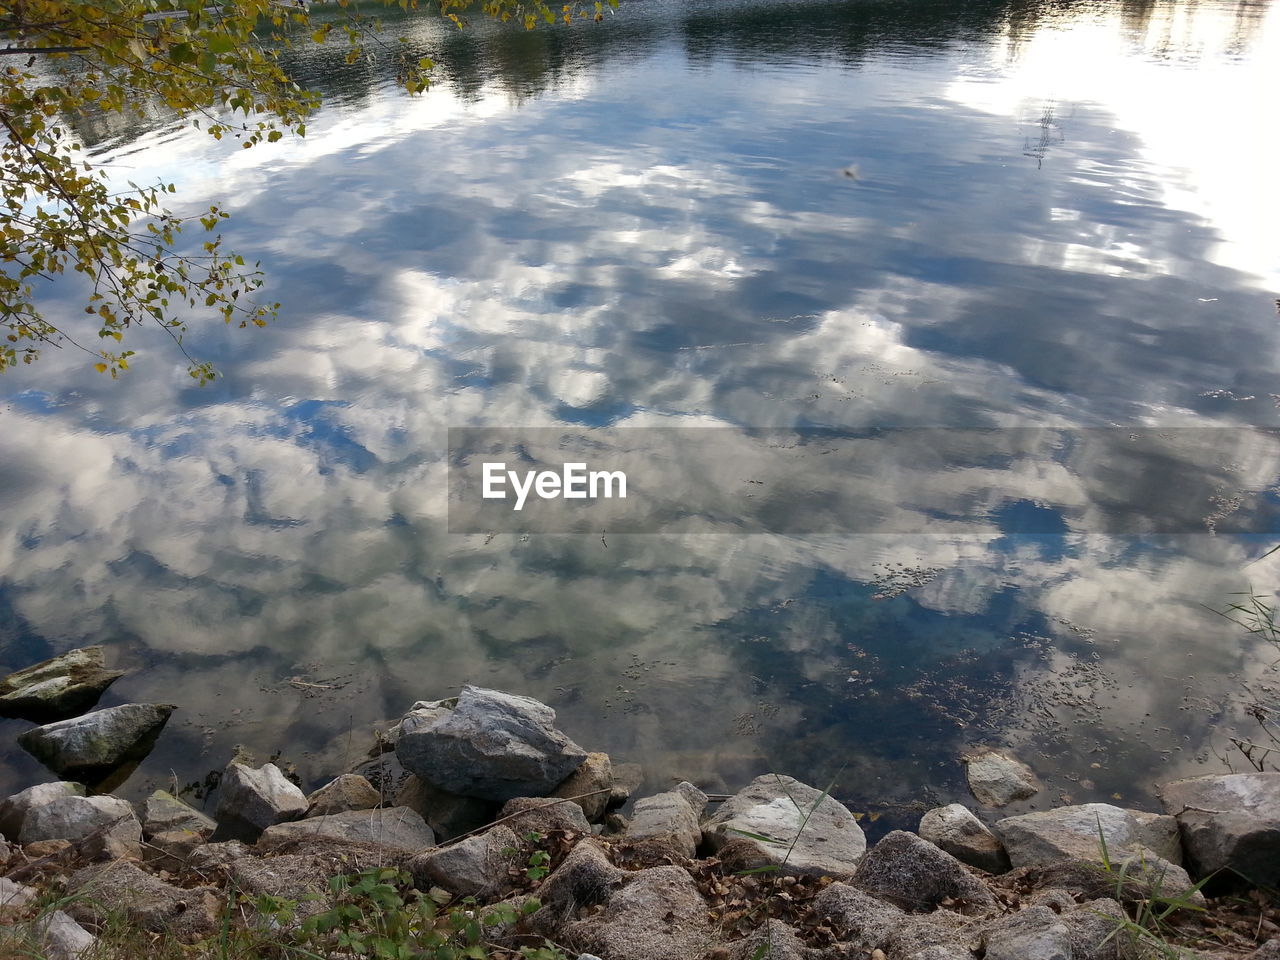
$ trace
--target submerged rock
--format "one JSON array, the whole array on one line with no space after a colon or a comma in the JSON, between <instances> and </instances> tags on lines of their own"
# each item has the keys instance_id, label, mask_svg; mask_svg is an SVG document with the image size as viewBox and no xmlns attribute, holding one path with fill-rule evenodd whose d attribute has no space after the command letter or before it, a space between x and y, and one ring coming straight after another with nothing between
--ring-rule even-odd
<instances>
[{"instance_id":1,"label":"submerged rock","mask_svg":"<svg viewBox=\"0 0 1280 960\"><path fill-rule=\"evenodd\" d=\"M554 726L555 711L535 699L467 685L456 700L425 704L409 713L401 723L395 754L408 771L453 793L501 802L520 796L546 796L579 767L588 754Z\"/></svg>"},{"instance_id":2,"label":"submerged rock","mask_svg":"<svg viewBox=\"0 0 1280 960\"><path fill-rule=\"evenodd\" d=\"M0 716L25 719L40 723L46 723L76 716L92 708L103 692L125 672L105 669L103 646L91 646L71 651L0 678Z\"/></svg>"},{"instance_id":3,"label":"submerged rock","mask_svg":"<svg viewBox=\"0 0 1280 960\"><path fill-rule=\"evenodd\" d=\"M1033 773L1027 765L1004 753L996 751L987 751L965 758L967 780L971 790L979 802L987 806L1002 807L1016 800L1029 798L1039 792L1040 786Z\"/></svg>"},{"instance_id":4,"label":"submerged rock","mask_svg":"<svg viewBox=\"0 0 1280 960\"><path fill-rule=\"evenodd\" d=\"M763 864L778 864L785 873L805 875L828 875L839 878L852 875L866 851L866 838L851 812L832 797L789 777L769 774L760 777L723 804L703 826L704 839L717 851L735 840L752 847Z\"/></svg>"},{"instance_id":5,"label":"submerged rock","mask_svg":"<svg viewBox=\"0 0 1280 960\"><path fill-rule=\"evenodd\" d=\"M78 717L44 725L27 731L18 737L18 744L61 777L95 783L130 761L140 760L149 753L175 706L166 704L127 704L100 710Z\"/></svg>"},{"instance_id":6,"label":"submerged rock","mask_svg":"<svg viewBox=\"0 0 1280 960\"><path fill-rule=\"evenodd\" d=\"M268 827L302 817L308 807L307 798L298 787L288 780L275 764L268 763L256 769L233 760L225 769L219 785L219 797L215 816L218 823L217 839L255 840Z\"/></svg>"},{"instance_id":7,"label":"submerged rock","mask_svg":"<svg viewBox=\"0 0 1280 960\"><path fill-rule=\"evenodd\" d=\"M1280 886L1280 772L1202 776L1166 783L1159 791L1165 810L1176 818L1191 867L1199 878L1217 871L1230 871L1254 885Z\"/></svg>"},{"instance_id":8,"label":"submerged rock","mask_svg":"<svg viewBox=\"0 0 1280 960\"><path fill-rule=\"evenodd\" d=\"M934 844L960 861L994 874L1006 872L1011 866L1009 858L1001 842L974 814L961 804L951 804L928 811L922 818L919 825L919 835Z\"/></svg>"}]
</instances>

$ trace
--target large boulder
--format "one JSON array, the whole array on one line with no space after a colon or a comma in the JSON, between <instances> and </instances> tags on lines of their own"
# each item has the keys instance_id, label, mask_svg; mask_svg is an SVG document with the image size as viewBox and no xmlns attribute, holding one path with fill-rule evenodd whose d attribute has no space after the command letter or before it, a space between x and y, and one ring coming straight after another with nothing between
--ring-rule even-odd
<instances>
[{"instance_id":1,"label":"large boulder","mask_svg":"<svg viewBox=\"0 0 1280 960\"><path fill-rule=\"evenodd\" d=\"M50 840L93 841L86 852L91 856L104 855L113 859L126 856L135 857L140 856L142 829L131 804L123 799L105 795L86 797L71 795L58 798L32 808L24 819L19 841L24 844Z\"/></svg>"},{"instance_id":2,"label":"large boulder","mask_svg":"<svg viewBox=\"0 0 1280 960\"><path fill-rule=\"evenodd\" d=\"M307 797L274 764L268 763L258 768L253 768L234 760L224 769L219 787L219 798L215 814L219 826L215 837L220 840L237 839L253 841L266 829L277 824L295 820L304 815L308 807Z\"/></svg>"},{"instance_id":3,"label":"large boulder","mask_svg":"<svg viewBox=\"0 0 1280 960\"><path fill-rule=\"evenodd\" d=\"M677 789L641 799L635 802L633 814L626 828L625 841L632 846L641 844L665 847L673 853L686 858L693 858L702 839L699 820L707 802L707 796L688 782L682 782Z\"/></svg>"},{"instance_id":4,"label":"large boulder","mask_svg":"<svg viewBox=\"0 0 1280 960\"><path fill-rule=\"evenodd\" d=\"M964 758L967 779L971 790L980 803L988 806L1002 807L1016 800L1029 798L1039 792L1040 786L1032 771L1025 764L1008 754L997 751L985 751Z\"/></svg>"},{"instance_id":5,"label":"large boulder","mask_svg":"<svg viewBox=\"0 0 1280 960\"><path fill-rule=\"evenodd\" d=\"M373 810L358 810L280 823L266 828L261 837L262 844L271 844L298 837L318 837L378 844L413 854L434 845L435 837L430 828L416 812L404 807L392 807Z\"/></svg>"},{"instance_id":6,"label":"large boulder","mask_svg":"<svg viewBox=\"0 0 1280 960\"><path fill-rule=\"evenodd\" d=\"M167 704L124 704L38 727L27 731L18 737L18 744L61 777L95 783L125 764L146 757L175 707Z\"/></svg>"},{"instance_id":7,"label":"large boulder","mask_svg":"<svg viewBox=\"0 0 1280 960\"><path fill-rule=\"evenodd\" d=\"M934 844L960 861L994 874L1006 872L1010 867L1010 860L1000 841L974 814L961 804L956 803L930 810L922 818L919 825L919 835Z\"/></svg>"},{"instance_id":8,"label":"large boulder","mask_svg":"<svg viewBox=\"0 0 1280 960\"><path fill-rule=\"evenodd\" d=\"M63 781L57 781L35 785L9 797L0 803L0 834L15 840L20 835L23 823L27 815L33 808L66 796L84 796L85 790L81 784Z\"/></svg>"},{"instance_id":9,"label":"large boulder","mask_svg":"<svg viewBox=\"0 0 1280 960\"><path fill-rule=\"evenodd\" d=\"M704 839L717 851L736 841L744 841L734 846L750 845L762 865L773 864L790 874L841 877L852 875L866 851L866 838L851 812L832 797L790 777L768 774L758 778L723 804L703 826Z\"/></svg>"},{"instance_id":10,"label":"large boulder","mask_svg":"<svg viewBox=\"0 0 1280 960\"><path fill-rule=\"evenodd\" d=\"M396 755L408 771L453 793L501 802L520 796L546 796L581 765L588 754L554 726L555 712L534 699L467 685L456 700L420 706L404 717L396 744Z\"/></svg>"},{"instance_id":11,"label":"large boulder","mask_svg":"<svg viewBox=\"0 0 1280 960\"><path fill-rule=\"evenodd\" d=\"M1170 782L1161 787L1159 793L1166 812L1176 818L1191 868L1198 877L1208 876L1216 871L1229 871L1255 885L1280 886L1280 772L1204 776Z\"/></svg>"},{"instance_id":12,"label":"large boulder","mask_svg":"<svg viewBox=\"0 0 1280 960\"><path fill-rule=\"evenodd\" d=\"M994 830L1001 840L1014 867L1040 866L1067 859L1101 861L1105 850L1108 859L1116 860L1144 849L1171 863L1181 864L1181 852L1177 823L1173 817L1117 807L1101 803L1089 803L1005 818L996 822Z\"/></svg>"},{"instance_id":13,"label":"large boulder","mask_svg":"<svg viewBox=\"0 0 1280 960\"><path fill-rule=\"evenodd\" d=\"M863 858L852 881L853 887L910 911L927 912L937 908L944 900L955 901L966 907L986 910L996 906L994 897L983 883L969 873L958 860L921 837L904 831L893 831L880 840Z\"/></svg>"},{"instance_id":14,"label":"large boulder","mask_svg":"<svg viewBox=\"0 0 1280 960\"><path fill-rule=\"evenodd\" d=\"M46 723L76 716L92 708L109 685L123 675L125 671L107 670L104 664L104 647L91 646L71 651L0 678L0 717L20 718L40 723Z\"/></svg>"},{"instance_id":15,"label":"large boulder","mask_svg":"<svg viewBox=\"0 0 1280 960\"><path fill-rule=\"evenodd\" d=\"M143 810L143 832L149 837L160 834L178 832L191 834L206 839L216 830L216 821L164 790L156 790L146 799Z\"/></svg>"}]
</instances>

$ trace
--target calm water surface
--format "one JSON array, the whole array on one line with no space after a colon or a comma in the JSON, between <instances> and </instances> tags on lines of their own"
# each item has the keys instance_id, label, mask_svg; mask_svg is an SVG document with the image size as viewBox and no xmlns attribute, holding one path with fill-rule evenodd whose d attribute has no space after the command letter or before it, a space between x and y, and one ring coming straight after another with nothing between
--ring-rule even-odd
<instances>
[{"instance_id":1,"label":"calm water surface","mask_svg":"<svg viewBox=\"0 0 1280 960\"><path fill-rule=\"evenodd\" d=\"M120 178L175 180L183 210L228 200L230 245L263 263L285 315L265 332L198 328L192 345L227 374L212 388L187 387L178 358L157 342L118 384L61 354L0 380L0 668L14 668L74 646L101 641L132 671L103 701L164 700L182 707L126 794L220 769L236 744L293 761L308 788L335 771L372 723L469 681L530 694L557 707L563 728L585 745L644 763L652 787L682 776L719 791L774 768L835 790L849 804L907 821L911 802L964 798L960 754L983 743L1015 747L1047 781L1050 799L1148 801L1151 784L1175 774L1245 766L1230 745L1244 685L1267 682L1273 658L1205 609L1250 584L1269 592L1279 570L1267 536L1210 535L1217 520L1276 505L1278 405L1280 390L1280 213L1269 93L1280 88L1280 9L1267 2L652 2L631 0L603 25L518 33L480 24L462 35L424 17L388 25L440 61L434 90L413 101L396 92L390 64L342 65L336 47L296 51L294 68L329 97L303 141L243 152L156 118L130 129L88 125L84 138ZM936 532L807 534L591 536L448 533L446 428L480 427L1095 428L1168 440L1139 454L1044 451L941 470L901 457L883 479L883 497L906 518L946 517ZM1205 465L1204 509L1175 535L1118 535L1090 519L1109 503L1143 504L1189 462ZM0 749L0 794L43 775L17 747ZM693 490L713 481L667 456L671 488ZM75 311L70 292L51 292L49 311ZM713 482L748 483L750 463ZM3 722L4 744L26 725ZM793 515L820 501L796 495Z\"/></svg>"}]
</instances>

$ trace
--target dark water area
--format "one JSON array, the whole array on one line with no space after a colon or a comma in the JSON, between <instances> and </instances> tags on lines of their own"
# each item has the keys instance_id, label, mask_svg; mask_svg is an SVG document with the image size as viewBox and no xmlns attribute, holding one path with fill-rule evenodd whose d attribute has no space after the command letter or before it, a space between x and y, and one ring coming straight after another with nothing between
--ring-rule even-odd
<instances>
[{"instance_id":1,"label":"dark water area","mask_svg":"<svg viewBox=\"0 0 1280 960\"><path fill-rule=\"evenodd\" d=\"M579 743L644 765L652 788L683 777L719 793L771 769L811 782L886 823L910 822L918 804L965 798L961 754L984 744L1012 747L1049 786L1037 803L1115 799L1142 806L1159 780L1248 765L1227 738L1248 733L1247 690L1275 681L1275 653L1212 613L1247 587L1274 596L1280 376L1280 196L1270 169L1278 138L1263 100L1280 82L1280 17L1270 2L633 2L600 24L524 32L478 21L462 32L425 16L389 18L385 32L437 61L433 90L414 100L399 94L389 54L345 65L338 45L294 47L289 67L327 98L304 139L245 151L155 117L126 127L81 120L92 154L122 179L175 181L180 211L225 202L227 244L263 264L282 319L261 332L198 323L189 343L226 375L209 388L188 387L180 356L151 341L127 378L111 383L66 350L0 379L0 670L94 641L132 671L103 701L158 700L180 705L153 754L119 792L199 781L240 746L294 763L308 789L343 768L374 723L471 681L544 699ZM747 532L731 510L644 533L450 532L449 428L547 430L649 466L676 503L754 496L770 532ZM925 428L947 439L839 460L766 455L759 430L866 439L869 431ZM0 748L0 795L47 776L15 746ZM954 454L966 432L1033 429L1037 442ZM46 309L73 314L75 290L53 289ZM26 726L3 721L0 744Z\"/></svg>"}]
</instances>

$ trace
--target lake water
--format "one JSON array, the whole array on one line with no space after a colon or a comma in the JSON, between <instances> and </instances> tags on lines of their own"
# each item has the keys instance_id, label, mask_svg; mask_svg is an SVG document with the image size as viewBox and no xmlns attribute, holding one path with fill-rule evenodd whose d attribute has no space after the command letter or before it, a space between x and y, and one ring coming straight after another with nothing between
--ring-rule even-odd
<instances>
[{"instance_id":1,"label":"lake water","mask_svg":"<svg viewBox=\"0 0 1280 960\"><path fill-rule=\"evenodd\" d=\"M1249 768L1227 735L1251 736L1246 689L1275 681L1272 652L1209 611L1250 586L1272 596L1280 442L1280 208L1272 95L1280 86L1280 9L1267 2L849 0L845 2L627 2L602 24L524 32L478 23L462 34L424 16L387 24L439 61L434 89L414 100L397 92L390 63L342 64L336 46L294 51L293 67L329 98L302 141L242 151L171 123L84 126L95 157L123 179L175 181L180 211L226 201L228 244L264 265L283 316L263 332L197 325L189 343L226 375L207 389L191 385L175 352L151 341L127 378L111 383L66 350L0 378L0 667L11 669L74 646L102 641L131 672L102 701L161 700L181 707L126 796L222 768L236 745L293 762L308 788L351 758L372 723L470 681L544 699L579 743L644 765L652 788L681 776L720 792L773 769L834 790L855 809L911 824L913 804L966 798L960 755L983 744L1013 747L1047 783L1039 800L1150 802L1151 785L1178 774ZM764 498L765 532L742 533L732 509L648 533L449 532L448 431L466 426L590 438L656 464L674 500ZM836 470L813 456L768 454L756 428L862 446ZM0 748L0 795L44 775L14 746ZM929 428L933 441L885 447L882 428ZM77 310L70 291L49 295L49 312ZM873 501L880 524L842 521ZM24 723L3 722L0 741L10 745Z\"/></svg>"}]
</instances>

